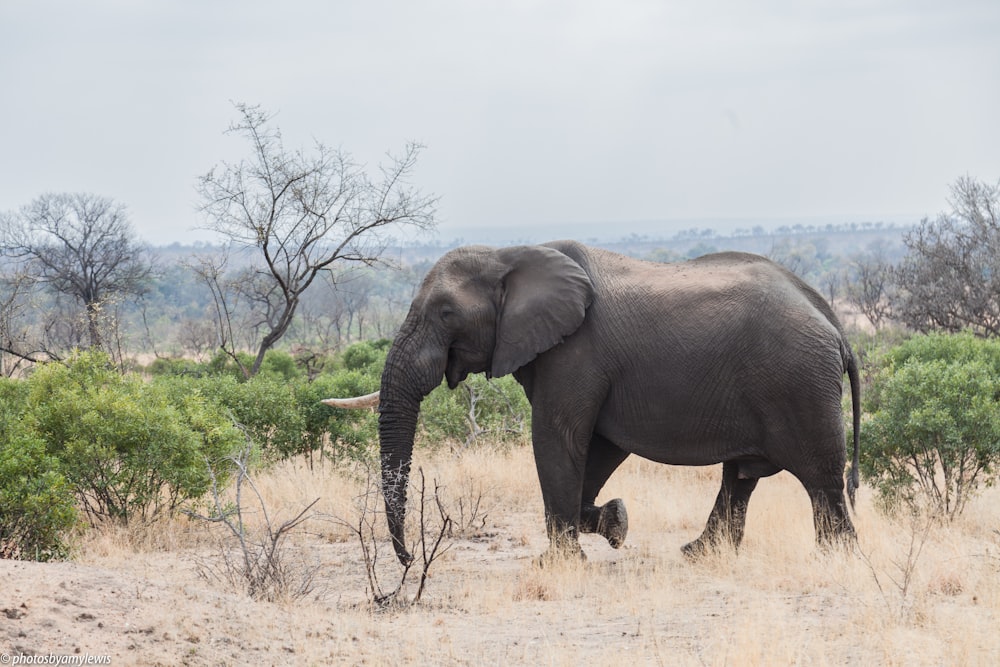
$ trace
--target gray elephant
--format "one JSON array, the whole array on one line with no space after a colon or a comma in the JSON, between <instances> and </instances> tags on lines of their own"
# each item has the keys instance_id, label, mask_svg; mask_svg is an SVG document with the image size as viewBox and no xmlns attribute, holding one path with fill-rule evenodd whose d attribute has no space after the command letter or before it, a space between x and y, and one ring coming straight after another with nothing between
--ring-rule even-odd
<instances>
[{"instance_id":1,"label":"gray elephant","mask_svg":"<svg viewBox=\"0 0 1000 667\"><path fill-rule=\"evenodd\" d=\"M485 372L494 378L513 373L531 403L533 451L543 498L550 551L581 553L577 533L597 532L618 548L628 530L627 512L620 498L597 507L597 496L613 472L631 453L664 464L703 465L722 463L722 485L702 535L683 548L694 556L726 541L738 547L743 535L747 503L759 479L786 469L800 480L811 499L817 540L822 544L855 536L844 498L845 436L841 404L844 373L848 374L853 397L854 463L847 485L852 502L858 474L859 386L857 365L838 320L821 296L790 272L761 256L723 252L676 264L652 264L567 240L534 246L457 248L443 256L428 273L388 354L379 392L367 398L380 402L379 426L383 491L390 532L398 559L405 564L411 559L404 542L405 501L416 422L421 400L445 378L452 389L471 373Z\"/></svg>"}]
</instances>

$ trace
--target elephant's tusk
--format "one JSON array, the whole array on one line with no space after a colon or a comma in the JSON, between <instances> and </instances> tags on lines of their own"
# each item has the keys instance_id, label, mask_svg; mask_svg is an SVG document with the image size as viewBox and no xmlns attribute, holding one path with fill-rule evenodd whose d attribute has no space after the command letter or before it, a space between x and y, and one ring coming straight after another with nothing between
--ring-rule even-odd
<instances>
[{"instance_id":1,"label":"elephant's tusk","mask_svg":"<svg viewBox=\"0 0 1000 667\"><path fill-rule=\"evenodd\" d=\"M330 398L321 400L321 403L330 406L345 409L358 409L373 408L379 406L380 392L376 392L362 396L347 398Z\"/></svg>"}]
</instances>

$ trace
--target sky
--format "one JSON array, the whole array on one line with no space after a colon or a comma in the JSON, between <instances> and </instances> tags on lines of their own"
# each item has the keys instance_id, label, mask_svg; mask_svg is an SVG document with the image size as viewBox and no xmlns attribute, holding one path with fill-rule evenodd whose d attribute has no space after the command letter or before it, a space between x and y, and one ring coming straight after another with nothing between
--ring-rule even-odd
<instances>
[{"instance_id":1,"label":"sky","mask_svg":"<svg viewBox=\"0 0 1000 667\"><path fill-rule=\"evenodd\" d=\"M547 240L536 235L620 238L633 233L669 236L679 229L862 221L913 222L947 209L948 186L964 175L995 184L1000 178L1000 3L995 0L685 0L549 1L408 0L162 0L0 0L0 211L16 210L46 192L91 192L125 203L139 238L156 245L212 239L198 213L197 177L221 162L249 155L245 141L224 131L237 117L234 102L254 103L274 114L287 148L309 149L316 141L340 148L371 168L412 141L424 144L411 183L438 198L439 241Z\"/></svg>"}]
</instances>

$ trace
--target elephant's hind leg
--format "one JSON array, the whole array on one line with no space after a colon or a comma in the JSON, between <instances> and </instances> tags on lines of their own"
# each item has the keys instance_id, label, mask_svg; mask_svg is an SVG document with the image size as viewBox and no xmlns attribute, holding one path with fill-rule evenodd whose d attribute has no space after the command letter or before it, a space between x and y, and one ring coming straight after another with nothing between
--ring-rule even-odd
<instances>
[{"instance_id":1,"label":"elephant's hind leg","mask_svg":"<svg viewBox=\"0 0 1000 667\"><path fill-rule=\"evenodd\" d=\"M852 544L856 539L856 533L849 515L842 485L824 488L807 488L813 507L814 521L817 541L821 547L828 548L832 546Z\"/></svg>"},{"instance_id":2,"label":"elephant's hind leg","mask_svg":"<svg viewBox=\"0 0 1000 667\"><path fill-rule=\"evenodd\" d=\"M734 548L738 548L743 538L747 508L750 497L758 482L758 478L740 478L740 468L737 462L723 462L723 475L722 484L702 535L698 538L682 547L683 555L693 559L715 550L727 543Z\"/></svg>"},{"instance_id":3,"label":"elephant's hind leg","mask_svg":"<svg viewBox=\"0 0 1000 667\"><path fill-rule=\"evenodd\" d=\"M823 460L826 465L790 465L786 468L798 478L805 488L811 500L817 544L824 548L839 543L851 544L856 536L853 524L849 515L844 489L844 460L843 437L839 435L829 440L832 444L822 448L816 447L820 451L832 452Z\"/></svg>"},{"instance_id":4,"label":"elephant's hind leg","mask_svg":"<svg viewBox=\"0 0 1000 667\"><path fill-rule=\"evenodd\" d=\"M588 452L585 476L581 500L580 529L581 533L597 533L606 538L611 546L617 549L624 543L628 530L628 518L624 502L619 498L613 499L599 507L595 503L598 494L610 476L627 457L628 453L618 447L600 435L595 434L592 438Z\"/></svg>"}]
</instances>

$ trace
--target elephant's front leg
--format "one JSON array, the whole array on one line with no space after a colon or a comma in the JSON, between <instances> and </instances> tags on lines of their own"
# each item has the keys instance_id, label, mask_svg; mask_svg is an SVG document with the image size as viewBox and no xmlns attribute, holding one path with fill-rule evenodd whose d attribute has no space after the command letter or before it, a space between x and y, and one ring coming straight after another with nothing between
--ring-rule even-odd
<instances>
[{"instance_id":1,"label":"elephant's front leg","mask_svg":"<svg viewBox=\"0 0 1000 667\"><path fill-rule=\"evenodd\" d=\"M533 446L537 471L543 498L549 547L541 559L558 558L569 556L586 558L579 544L581 502L586 462L586 442L589 442L589 434L582 445L577 438L566 439L553 436L560 429L551 429L535 420L533 424Z\"/></svg>"}]
</instances>

